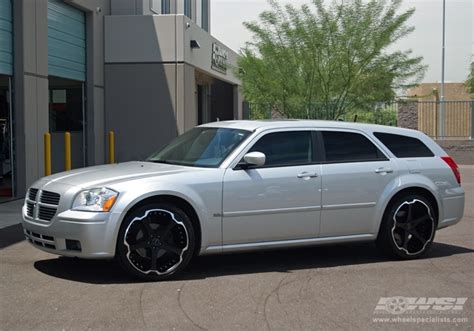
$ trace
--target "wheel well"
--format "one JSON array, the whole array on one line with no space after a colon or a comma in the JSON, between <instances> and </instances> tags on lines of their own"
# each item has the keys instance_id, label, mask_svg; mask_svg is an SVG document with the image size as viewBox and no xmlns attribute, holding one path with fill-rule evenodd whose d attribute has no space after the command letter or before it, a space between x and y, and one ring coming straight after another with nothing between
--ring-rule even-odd
<instances>
[{"instance_id":1,"label":"wheel well","mask_svg":"<svg viewBox=\"0 0 474 331\"><path fill-rule=\"evenodd\" d=\"M141 200L128 210L124 218L124 219L135 210L147 204L157 202L164 202L172 204L175 206L180 208L187 214L191 221L195 235L195 240L196 248L194 253L197 255L201 246L201 228L199 218L196 212L190 203L183 199L179 197L171 195L157 195Z\"/></svg>"},{"instance_id":2,"label":"wheel well","mask_svg":"<svg viewBox=\"0 0 474 331\"><path fill-rule=\"evenodd\" d=\"M410 187L402 190L396 193L390 200L386 207L384 212L383 219L386 217L386 213L387 213L392 203L398 199L402 197L407 195L414 194L420 195L426 198L430 203L433 207L435 213L435 217L437 221L438 220L439 214L439 207L436 199L432 193L428 190L424 188L418 187Z\"/></svg>"}]
</instances>

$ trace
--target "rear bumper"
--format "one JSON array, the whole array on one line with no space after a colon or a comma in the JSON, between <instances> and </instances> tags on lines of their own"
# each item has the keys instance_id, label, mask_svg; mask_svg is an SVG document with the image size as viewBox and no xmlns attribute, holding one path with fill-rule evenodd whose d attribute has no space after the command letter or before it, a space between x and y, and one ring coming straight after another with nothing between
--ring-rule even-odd
<instances>
[{"instance_id":1,"label":"rear bumper","mask_svg":"<svg viewBox=\"0 0 474 331\"><path fill-rule=\"evenodd\" d=\"M453 225L457 223L462 219L464 211L465 199L464 191L461 189L461 193L443 198L443 211L442 213L443 217L440 217L440 221L438 224L438 229L444 228Z\"/></svg>"},{"instance_id":2,"label":"rear bumper","mask_svg":"<svg viewBox=\"0 0 474 331\"><path fill-rule=\"evenodd\" d=\"M59 255L74 257L101 259L113 258L115 254L115 226L117 223L113 221L116 215L107 213L100 213L78 212L67 211L58 215L50 222L41 223L27 218L23 210L23 219L22 224L26 239L35 247L46 252ZM76 241L80 241L80 250L74 249L67 245L66 240Z\"/></svg>"}]
</instances>

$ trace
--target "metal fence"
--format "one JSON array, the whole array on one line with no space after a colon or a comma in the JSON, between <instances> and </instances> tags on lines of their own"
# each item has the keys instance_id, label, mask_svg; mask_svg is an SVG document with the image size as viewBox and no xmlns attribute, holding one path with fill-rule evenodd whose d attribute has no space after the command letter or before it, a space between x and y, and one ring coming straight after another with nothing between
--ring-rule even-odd
<instances>
[{"instance_id":1,"label":"metal fence","mask_svg":"<svg viewBox=\"0 0 474 331\"><path fill-rule=\"evenodd\" d=\"M334 109L316 104L309 107L304 107L293 108L285 112L280 111L276 106L244 103L244 118L253 119L329 119L353 122L360 122L396 126L419 130L434 138L441 139L474 139L474 101L420 101L398 100L390 102L379 102L351 109L342 114L338 114Z\"/></svg>"}]
</instances>

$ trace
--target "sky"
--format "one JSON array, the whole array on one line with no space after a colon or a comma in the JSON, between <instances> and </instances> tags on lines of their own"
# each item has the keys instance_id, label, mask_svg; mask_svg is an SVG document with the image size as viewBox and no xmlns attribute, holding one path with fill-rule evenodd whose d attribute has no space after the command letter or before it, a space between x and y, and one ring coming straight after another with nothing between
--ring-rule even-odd
<instances>
[{"instance_id":1,"label":"sky","mask_svg":"<svg viewBox=\"0 0 474 331\"><path fill-rule=\"evenodd\" d=\"M413 7L417 10L410 19L409 24L415 27L415 31L396 43L391 50L412 50L414 55L422 55L425 63L429 67L422 82L441 82L442 42L442 0L404 0L401 10L405 10ZM474 0L446 0L446 17L445 82L462 82L466 80L472 55L474 51ZM211 34L235 51L244 46L246 41L251 41L252 35L242 26L242 22L258 20L258 14L270 7L266 0L211 0ZM279 0L283 3L291 3L297 6L310 1L306 0Z\"/></svg>"}]
</instances>

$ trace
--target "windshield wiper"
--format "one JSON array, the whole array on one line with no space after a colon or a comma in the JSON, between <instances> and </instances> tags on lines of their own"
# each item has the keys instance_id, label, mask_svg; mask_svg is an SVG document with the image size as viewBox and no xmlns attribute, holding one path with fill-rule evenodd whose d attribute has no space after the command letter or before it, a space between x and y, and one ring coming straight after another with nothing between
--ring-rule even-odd
<instances>
[{"instance_id":1,"label":"windshield wiper","mask_svg":"<svg viewBox=\"0 0 474 331\"><path fill-rule=\"evenodd\" d=\"M158 163L167 164L175 164L166 160L145 160L148 162Z\"/></svg>"}]
</instances>

